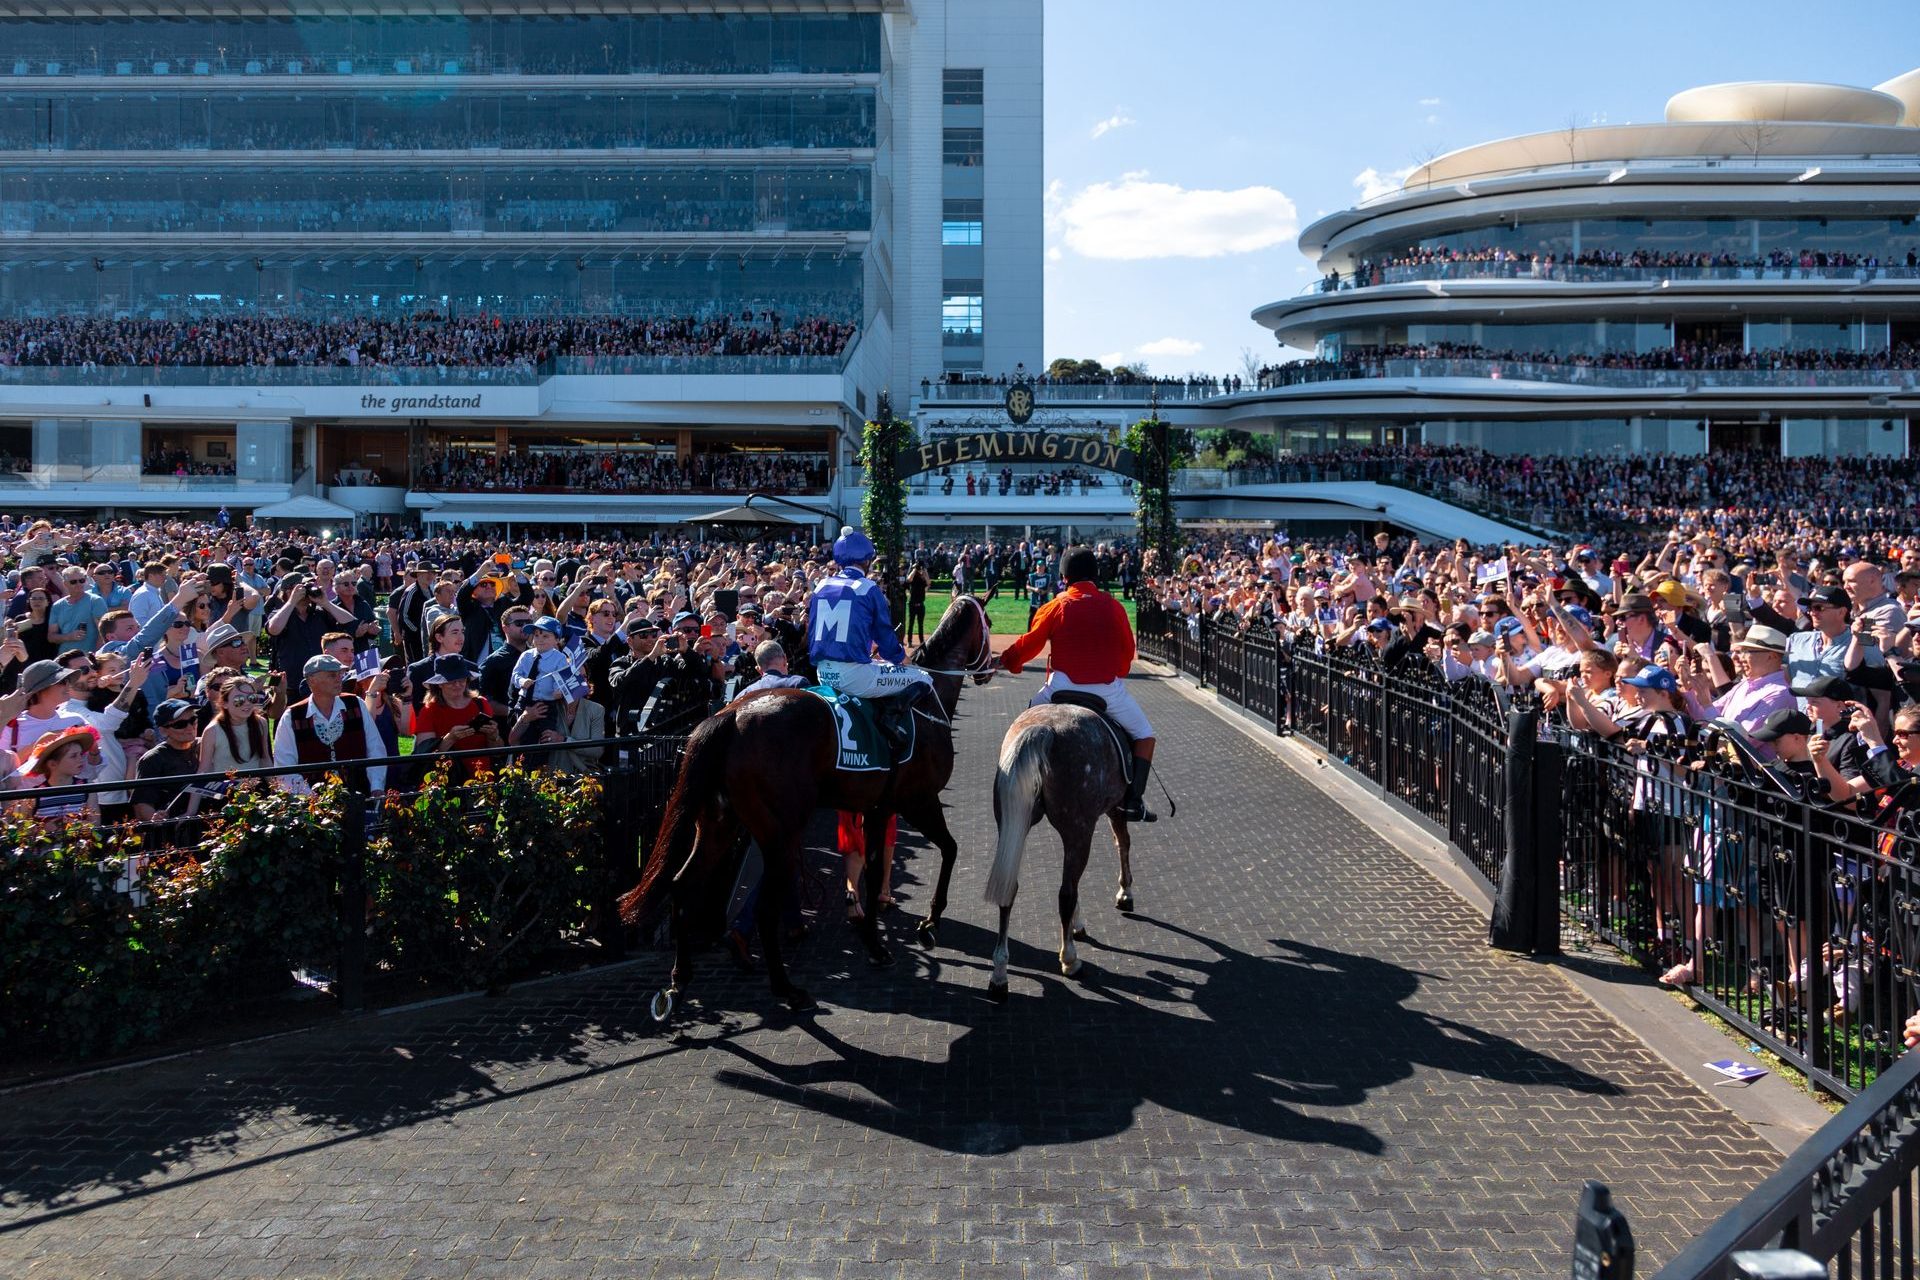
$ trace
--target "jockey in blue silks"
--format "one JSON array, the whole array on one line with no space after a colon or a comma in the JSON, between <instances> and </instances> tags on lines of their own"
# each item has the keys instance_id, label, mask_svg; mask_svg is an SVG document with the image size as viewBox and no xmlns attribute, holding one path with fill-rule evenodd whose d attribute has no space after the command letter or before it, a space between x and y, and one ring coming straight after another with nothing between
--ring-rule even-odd
<instances>
[{"instance_id":1,"label":"jockey in blue silks","mask_svg":"<svg viewBox=\"0 0 1920 1280\"><path fill-rule=\"evenodd\" d=\"M822 684L863 699L885 699L932 684L929 673L907 664L905 651L892 622L883 586L866 576L865 569L877 553L865 534L844 525L832 551L838 571L821 582L809 600L809 654ZM880 702L875 709L884 731L897 743L904 741L904 722L885 713L911 703L911 696L894 702Z\"/></svg>"}]
</instances>

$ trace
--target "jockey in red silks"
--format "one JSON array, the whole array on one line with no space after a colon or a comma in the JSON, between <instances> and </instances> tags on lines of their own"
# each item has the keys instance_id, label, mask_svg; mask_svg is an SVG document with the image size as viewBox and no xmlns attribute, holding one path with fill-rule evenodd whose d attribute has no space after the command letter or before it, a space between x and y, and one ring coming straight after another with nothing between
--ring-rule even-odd
<instances>
[{"instance_id":1,"label":"jockey in red silks","mask_svg":"<svg viewBox=\"0 0 1920 1280\"><path fill-rule=\"evenodd\" d=\"M1030 630L1014 642L999 659L1008 672L1017 673L1050 644L1047 677L1029 705L1049 703L1056 692L1070 690L1096 695L1105 702L1109 716L1134 740L1134 756L1127 795L1119 812L1129 822L1155 822L1144 800L1155 744L1154 730L1125 684L1135 653L1134 636L1123 605L1095 585L1096 559L1091 548L1075 545L1062 554L1061 575L1067 588L1035 613Z\"/></svg>"}]
</instances>

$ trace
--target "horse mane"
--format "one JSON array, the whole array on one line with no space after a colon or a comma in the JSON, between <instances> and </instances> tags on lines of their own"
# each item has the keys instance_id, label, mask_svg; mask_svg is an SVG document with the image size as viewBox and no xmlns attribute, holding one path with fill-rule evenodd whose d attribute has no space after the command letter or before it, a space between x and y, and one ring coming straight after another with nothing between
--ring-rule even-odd
<instances>
[{"instance_id":1,"label":"horse mane","mask_svg":"<svg viewBox=\"0 0 1920 1280\"><path fill-rule=\"evenodd\" d=\"M951 602L945 610L932 635L908 654L909 662L921 666L948 666L960 639L958 633L969 611L956 610ZM977 594L968 594L980 610L980 618L986 619L985 603ZM962 597L956 596L952 599L957 603Z\"/></svg>"}]
</instances>

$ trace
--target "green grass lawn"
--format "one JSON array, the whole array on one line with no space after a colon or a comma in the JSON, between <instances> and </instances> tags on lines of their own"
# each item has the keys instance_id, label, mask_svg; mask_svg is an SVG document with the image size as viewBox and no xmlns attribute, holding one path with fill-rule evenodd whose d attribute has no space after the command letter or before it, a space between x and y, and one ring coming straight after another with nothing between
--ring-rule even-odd
<instances>
[{"instance_id":1,"label":"green grass lawn","mask_svg":"<svg viewBox=\"0 0 1920 1280\"><path fill-rule=\"evenodd\" d=\"M1000 593L987 603L986 607L994 635L1021 635L1027 630L1028 604L1024 598L1015 599L1004 586ZM930 627L950 599L952 587L950 580L934 583L929 595L928 604L929 623ZM1131 623L1136 620L1134 601L1121 600Z\"/></svg>"}]
</instances>

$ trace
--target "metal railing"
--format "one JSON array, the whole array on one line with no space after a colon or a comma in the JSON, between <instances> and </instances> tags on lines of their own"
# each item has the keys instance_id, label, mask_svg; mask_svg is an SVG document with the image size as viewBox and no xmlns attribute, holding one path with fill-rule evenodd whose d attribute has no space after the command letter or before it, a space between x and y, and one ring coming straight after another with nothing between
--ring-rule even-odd
<instances>
[{"instance_id":1,"label":"metal railing","mask_svg":"<svg viewBox=\"0 0 1920 1280\"><path fill-rule=\"evenodd\" d=\"M1458 260L1376 266L1365 272L1332 273L1302 287L1296 296L1304 298L1398 284L1459 281L1530 281L1584 284L1643 284L1656 286L1672 282L1767 282L1818 281L1864 284L1879 280L1920 281L1920 268L1891 263L1872 267L1860 266L1739 265L1729 266L1612 266L1497 260Z\"/></svg>"},{"instance_id":2,"label":"metal railing","mask_svg":"<svg viewBox=\"0 0 1920 1280\"><path fill-rule=\"evenodd\" d=\"M1305 361L1264 370L1258 390L1278 390L1302 385L1389 379L1426 380L1447 378L1564 384L1604 389L1803 389L1848 388L1910 390L1920 386L1920 370L1883 368L1839 369L1718 369L1626 368L1567 361L1479 358L1395 358L1375 360Z\"/></svg>"},{"instance_id":3,"label":"metal railing","mask_svg":"<svg viewBox=\"0 0 1920 1280\"><path fill-rule=\"evenodd\" d=\"M1209 400L1232 393L1217 379L1157 382L1034 383L1035 402L1042 407L1051 404L1112 402L1132 405L1145 405L1152 394L1161 404ZM934 382L921 384L920 399L924 403L995 404L1006 396L1007 382Z\"/></svg>"},{"instance_id":4,"label":"metal railing","mask_svg":"<svg viewBox=\"0 0 1920 1280\"><path fill-rule=\"evenodd\" d=\"M1732 1280L1734 1253L1778 1247L1800 1251L1841 1277L1877 1280L1909 1280L1916 1272L1915 1204L1920 1201L1920 1054L1908 1054L1783 1161L1781 1167L1654 1274L1654 1280Z\"/></svg>"},{"instance_id":5,"label":"metal railing","mask_svg":"<svg viewBox=\"0 0 1920 1280\"><path fill-rule=\"evenodd\" d=\"M1839 1097L1852 1097L1901 1056L1904 1017L1920 1006L1920 832L1891 831L1868 818L1796 800L1750 769L1724 735L1672 740L1672 752L1629 753L1551 720L1545 734L1513 728L1509 708L1482 679L1446 682L1430 669L1390 673L1362 657L1280 643L1262 629L1236 632L1148 607L1141 615L1140 652L1207 686L1280 734L1298 734L1377 787L1384 798L1424 820L1497 891L1510 850L1510 752L1521 748L1559 767L1533 769L1529 809L1554 816L1549 875L1557 876L1562 926L1612 944L1652 973L1690 960L1695 970L1677 982L1705 1007Z\"/></svg>"}]
</instances>

